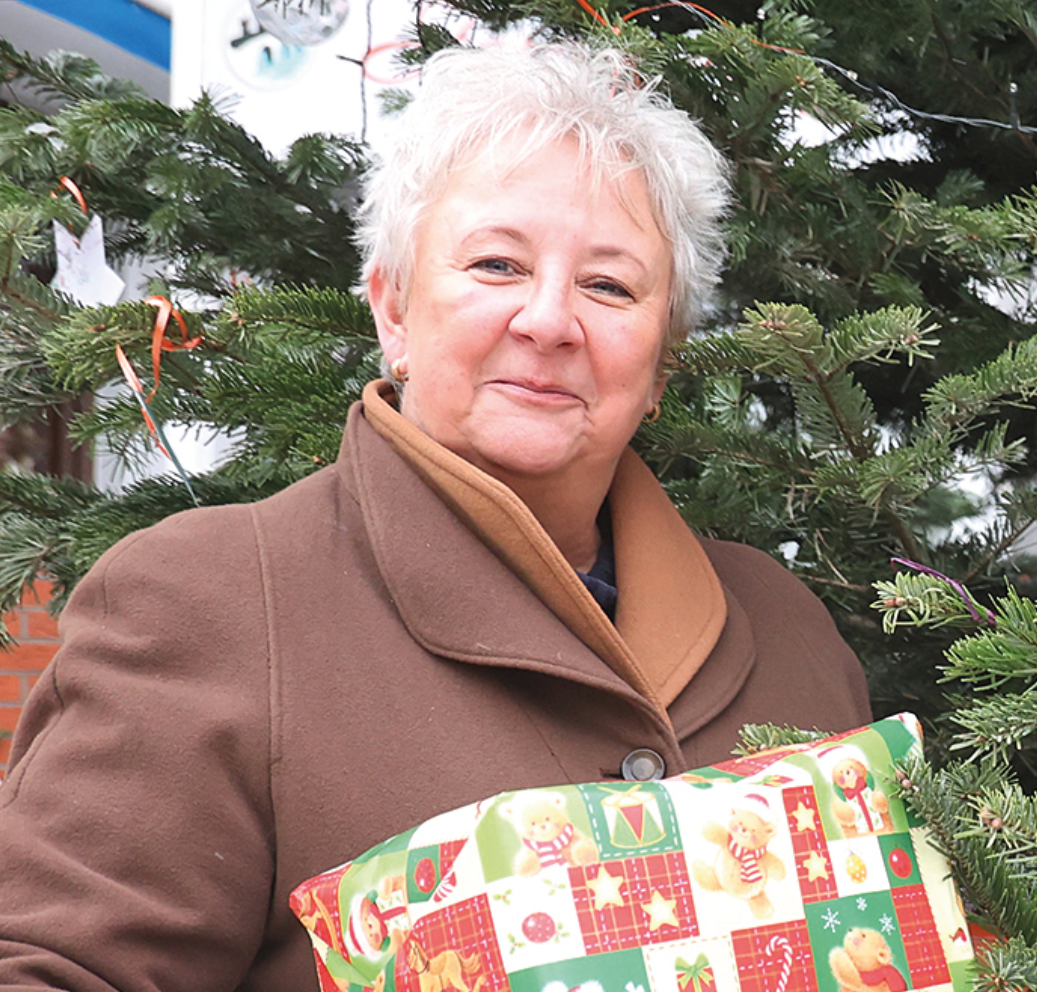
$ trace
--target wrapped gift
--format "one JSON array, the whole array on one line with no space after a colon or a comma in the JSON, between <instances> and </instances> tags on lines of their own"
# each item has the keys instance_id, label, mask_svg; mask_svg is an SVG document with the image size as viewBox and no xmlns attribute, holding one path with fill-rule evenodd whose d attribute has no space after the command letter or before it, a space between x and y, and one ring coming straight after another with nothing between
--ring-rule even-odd
<instances>
[{"instance_id":1,"label":"wrapped gift","mask_svg":"<svg viewBox=\"0 0 1037 992\"><path fill-rule=\"evenodd\" d=\"M905 714L812 745L798 745L649 783L590 783L508 793L438 816L297 888L292 907L311 933L322 989L387 992L478 992L843 992L846 988L964 992L970 985L973 955L963 911L946 862L930 842L928 832L897 796L895 764L921 749L917 720Z\"/></svg>"},{"instance_id":2,"label":"wrapped gift","mask_svg":"<svg viewBox=\"0 0 1037 992\"><path fill-rule=\"evenodd\" d=\"M713 992L714 984L713 970L708 958L705 954L700 954L692 964L688 964L683 958L678 958L676 962L676 975L679 992Z\"/></svg>"}]
</instances>

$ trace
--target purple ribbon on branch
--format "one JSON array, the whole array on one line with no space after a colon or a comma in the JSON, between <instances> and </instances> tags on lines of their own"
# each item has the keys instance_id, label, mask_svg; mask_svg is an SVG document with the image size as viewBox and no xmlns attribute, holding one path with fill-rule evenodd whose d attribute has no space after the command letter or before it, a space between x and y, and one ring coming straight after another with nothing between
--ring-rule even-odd
<instances>
[{"instance_id":1,"label":"purple ribbon on branch","mask_svg":"<svg viewBox=\"0 0 1037 992\"><path fill-rule=\"evenodd\" d=\"M932 568L913 561L893 556L890 563L901 565L911 569L937 578L945 582L955 590L965 604L971 616L977 623L984 622L991 627L996 627L996 619L994 614L991 610L984 608L985 616L979 612L970 593L962 583Z\"/></svg>"}]
</instances>

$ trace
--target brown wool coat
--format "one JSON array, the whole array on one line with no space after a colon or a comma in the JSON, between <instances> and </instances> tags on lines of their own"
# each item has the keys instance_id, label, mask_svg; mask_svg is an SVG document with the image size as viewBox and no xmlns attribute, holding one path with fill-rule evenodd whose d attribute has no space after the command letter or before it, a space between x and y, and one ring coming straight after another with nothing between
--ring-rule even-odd
<instances>
[{"instance_id":1,"label":"brown wool coat","mask_svg":"<svg viewBox=\"0 0 1037 992\"><path fill-rule=\"evenodd\" d=\"M310 992L317 988L307 937L288 911L288 894L299 882L436 813L508 789L614 777L629 750L647 745L664 756L670 773L726 758L741 723L764 720L844 730L870 718L862 673L819 601L777 564L747 547L692 538L642 463L625 456L611 494L621 607L613 630L524 509L500 486L419 435L370 389L351 413L340 461L263 503L189 511L119 543L83 580L63 616L64 647L35 690L15 739L12 772L0 791L0 991L56 988L87 992Z\"/></svg>"}]
</instances>

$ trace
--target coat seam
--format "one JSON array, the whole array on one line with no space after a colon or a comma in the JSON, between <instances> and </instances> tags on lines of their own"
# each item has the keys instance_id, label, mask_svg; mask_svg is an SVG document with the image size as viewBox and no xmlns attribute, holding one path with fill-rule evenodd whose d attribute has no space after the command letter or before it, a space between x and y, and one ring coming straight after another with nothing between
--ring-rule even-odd
<instances>
[{"instance_id":1,"label":"coat seam","mask_svg":"<svg viewBox=\"0 0 1037 992\"><path fill-rule=\"evenodd\" d=\"M261 535L261 529L255 506L250 504L248 509L253 541L256 551L258 582L264 610L264 632L266 652L267 696L267 763L268 773L267 796L271 811L273 840L276 849L277 845L274 792L274 766L280 763L282 752L280 737L280 711L274 632L272 628L275 614L270 585L267 579L267 550Z\"/></svg>"}]
</instances>

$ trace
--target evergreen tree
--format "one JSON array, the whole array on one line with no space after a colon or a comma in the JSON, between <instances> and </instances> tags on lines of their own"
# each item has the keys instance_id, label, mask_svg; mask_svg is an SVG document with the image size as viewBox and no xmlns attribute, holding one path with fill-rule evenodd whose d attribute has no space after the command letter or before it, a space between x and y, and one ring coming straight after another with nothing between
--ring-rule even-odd
<instances>
[{"instance_id":1,"label":"evergreen tree","mask_svg":"<svg viewBox=\"0 0 1037 992\"><path fill-rule=\"evenodd\" d=\"M909 571L875 584L881 598L876 602L886 629L929 627L967 628L949 647L942 668L945 680L957 682L966 689L956 694L950 720L958 729L951 746L957 759L938 767L921 760L901 770L898 784L908 804L926 821L938 846L948 856L973 918L1000 938L982 948L980 973L974 987L982 992L1026 991L1037 987L1037 796L1019 783L1018 768L1033 772L1037 755L1037 664L1037 604L1007 584L1006 591L984 606L961 584L937 574Z\"/></svg>"},{"instance_id":2,"label":"evergreen tree","mask_svg":"<svg viewBox=\"0 0 1037 992\"><path fill-rule=\"evenodd\" d=\"M889 574L889 557L906 558L967 582L979 602L1012 584L990 607L1003 631L1013 610L1025 613L1026 563L1008 553L1037 515L1032 398L1037 389L1031 281L1037 237L1037 197L1031 188L1037 156L1037 20L1026 5L1005 0L887 6L803 0L638 6L625 0L540 0L535 4L451 0L491 28L532 17L545 37L575 37L622 46L728 153L736 192L730 269L709 327L676 354L661 421L644 429L637 442L693 528L754 544L785 560L823 596L868 670L878 714L911 708L926 720L934 769L908 769L909 791L934 819L979 912L1012 941L989 959L985 989L1033 987L1033 922L1005 910L1009 882L980 847L1008 837L1020 884L1033 885L1030 754L1015 747L1037 729L1037 715L1019 669L994 681L980 717L940 686L939 662L954 637L948 622L884 635L870 608L872 580ZM0 44L4 75L51 98L47 114L14 104L0 111L0 424L13 425L122 380L116 345L146 382L140 394L97 402L69 423L79 444L103 443L130 462L155 443L141 414L142 398L155 425L215 426L233 437L233 455L213 473L186 478L175 470L113 494L67 480L14 471L0 474L0 610L43 570L57 580L57 605L98 555L125 534L194 504L260 499L334 459L346 410L378 368L370 316L352 291L358 268L350 240L356 185L366 151L346 137L308 136L274 157L204 98L186 110L170 110L71 55L36 61ZM105 223L108 257L151 259L154 292L172 300L186 323L168 322L158 365L151 360L158 308L148 301L85 309L47 287L54 267L52 221L82 232L86 217L58 184L69 176ZM898 585L882 593L896 616L933 614L919 588ZM454 42L446 27L417 26L413 60ZM878 137L909 135L922 154L905 162L875 152ZM828 128L826 141L808 145L797 128L805 113ZM972 765L946 764L957 746L990 756ZM970 498L960 483L970 473L989 484L989 493ZM952 723L968 715L971 738L955 738ZM995 294L1015 296L1010 313L992 303Z\"/></svg>"}]
</instances>

